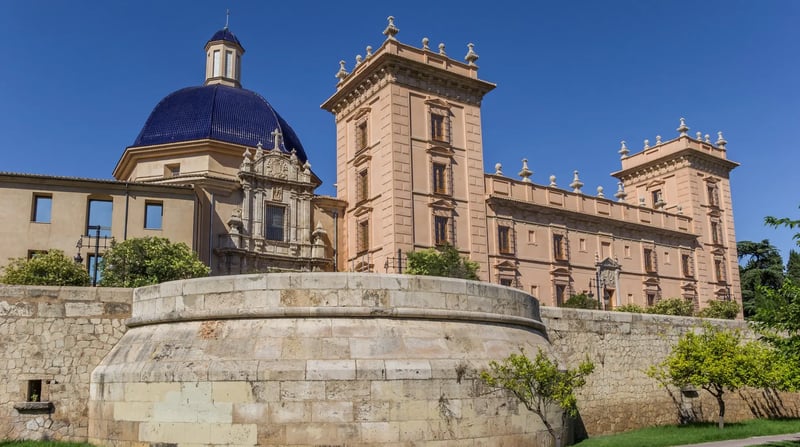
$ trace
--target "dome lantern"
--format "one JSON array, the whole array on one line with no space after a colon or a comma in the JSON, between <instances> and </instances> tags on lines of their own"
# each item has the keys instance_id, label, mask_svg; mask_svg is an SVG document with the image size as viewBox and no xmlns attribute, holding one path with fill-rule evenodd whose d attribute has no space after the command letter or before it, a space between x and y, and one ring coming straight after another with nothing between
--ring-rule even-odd
<instances>
[{"instance_id":1,"label":"dome lantern","mask_svg":"<svg viewBox=\"0 0 800 447\"><path fill-rule=\"evenodd\" d=\"M226 23L226 27L215 33L205 45L206 59L206 66L205 85L216 84L220 84L240 88L241 86L241 58L245 51L236 37L228 28Z\"/></svg>"}]
</instances>

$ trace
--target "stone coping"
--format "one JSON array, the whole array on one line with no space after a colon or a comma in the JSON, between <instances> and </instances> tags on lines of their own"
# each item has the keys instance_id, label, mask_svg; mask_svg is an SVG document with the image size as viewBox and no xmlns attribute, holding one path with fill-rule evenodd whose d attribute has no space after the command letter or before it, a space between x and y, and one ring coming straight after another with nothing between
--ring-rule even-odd
<instances>
[{"instance_id":1,"label":"stone coping","mask_svg":"<svg viewBox=\"0 0 800 447\"><path fill-rule=\"evenodd\" d=\"M517 289L477 281L410 275L379 275L368 273L275 273L213 277L169 282L137 289L134 293L132 318L127 323L129 327L185 321L262 318L390 318L470 321L517 325L545 331L539 315L539 303L535 298Z\"/></svg>"}]
</instances>

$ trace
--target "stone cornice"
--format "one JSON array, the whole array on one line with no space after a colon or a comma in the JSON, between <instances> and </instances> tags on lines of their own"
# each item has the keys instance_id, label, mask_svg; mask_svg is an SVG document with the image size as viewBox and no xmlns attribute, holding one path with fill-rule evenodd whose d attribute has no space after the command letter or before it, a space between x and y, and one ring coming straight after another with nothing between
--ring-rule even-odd
<instances>
[{"instance_id":1,"label":"stone cornice","mask_svg":"<svg viewBox=\"0 0 800 447\"><path fill-rule=\"evenodd\" d=\"M704 153L692 148L688 148L669 154L633 167L615 172L610 175L622 181L636 179L638 181L666 173L668 169L672 169L682 167L694 167L710 173L717 176L727 178L731 170L739 166L739 164L735 162L715 156Z\"/></svg>"}]
</instances>

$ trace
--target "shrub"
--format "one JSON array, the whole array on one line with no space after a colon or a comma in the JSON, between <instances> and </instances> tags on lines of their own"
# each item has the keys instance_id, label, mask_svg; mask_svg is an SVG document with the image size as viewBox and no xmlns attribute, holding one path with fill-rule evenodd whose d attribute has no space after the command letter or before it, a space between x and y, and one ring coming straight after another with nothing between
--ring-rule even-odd
<instances>
[{"instance_id":1,"label":"shrub","mask_svg":"<svg viewBox=\"0 0 800 447\"><path fill-rule=\"evenodd\" d=\"M445 244L437 249L432 248L408 253L408 267L405 273L413 275L424 275L478 280L477 271L479 267L478 263L461 256L457 249L449 244Z\"/></svg>"},{"instance_id":2,"label":"shrub","mask_svg":"<svg viewBox=\"0 0 800 447\"><path fill-rule=\"evenodd\" d=\"M641 306L634 304L626 304L613 309L613 310L621 312L636 313L645 313L647 312L645 308Z\"/></svg>"},{"instance_id":3,"label":"shrub","mask_svg":"<svg viewBox=\"0 0 800 447\"><path fill-rule=\"evenodd\" d=\"M708 318L729 319L735 319L739 312L739 305L734 301L729 301L713 300L708 302L708 306L697 313L698 317Z\"/></svg>"},{"instance_id":4,"label":"shrub","mask_svg":"<svg viewBox=\"0 0 800 447\"><path fill-rule=\"evenodd\" d=\"M692 316L694 313L694 306L693 302L680 298L670 298L661 300L651 307L647 308L647 313L656 314L678 316Z\"/></svg>"},{"instance_id":5,"label":"shrub","mask_svg":"<svg viewBox=\"0 0 800 447\"><path fill-rule=\"evenodd\" d=\"M208 276L210 269L198 259L197 255L185 243L173 243L166 238L150 237L129 239L119 243L113 242L110 250L106 252L101 261L100 266L102 273L101 286L120 287L138 287L173 280Z\"/></svg>"},{"instance_id":6,"label":"shrub","mask_svg":"<svg viewBox=\"0 0 800 447\"><path fill-rule=\"evenodd\" d=\"M4 268L4 272L0 278L0 283L22 285L78 286L88 286L90 282L89 274L84 267L66 256L62 250L51 250L46 253L38 254L29 259L23 258L14 259Z\"/></svg>"},{"instance_id":7,"label":"shrub","mask_svg":"<svg viewBox=\"0 0 800 447\"><path fill-rule=\"evenodd\" d=\"M569 308L590 309L597 309L598 305L597 301L593 298L584 293L579 293L581 294L572 295L569 299L564 302L563 307Z\"/></svg>"}]
</instances>

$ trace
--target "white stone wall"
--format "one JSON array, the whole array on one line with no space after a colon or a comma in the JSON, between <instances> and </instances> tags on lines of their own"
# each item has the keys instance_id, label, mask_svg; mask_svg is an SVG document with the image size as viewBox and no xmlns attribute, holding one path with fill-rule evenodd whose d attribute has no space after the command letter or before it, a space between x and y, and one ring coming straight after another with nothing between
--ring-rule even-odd
<instances>
[{"instance_id":1,"label":"white stone wall","mask_svg":"<svg viewBox=\"0 0 800 447\"><path fill-rule=\"evenodd\" d=\"M467 281L395 275L310 273L254 275L174 282L136 290L130 330L93 374L90 402L90 441L103 445L174 444L185 446L213 443L219 445L438 445L540 445L544 428L536 416L517 405L515 398L486 389L476 375L490 362L523 348L528 352L550 351L538 319L538 304L529 296L514 289Z\"/></svg>"},{"instance_id":2,"label":"white stone wall","mask_svg":"<svg viewBox=\"0 0 800 447\"><path fill-rule=\"evenodd\" d=\"M0 439L56 439L84 441L88 434L87 406L89 394L90 373L121 337L125 330L124 321L130 314L131 289L124 289L33 286L29 287L0 285L0 378ZM28 404L28 380L41 380L42 388L38 404Z\"/></svg>"}]
</instances>

